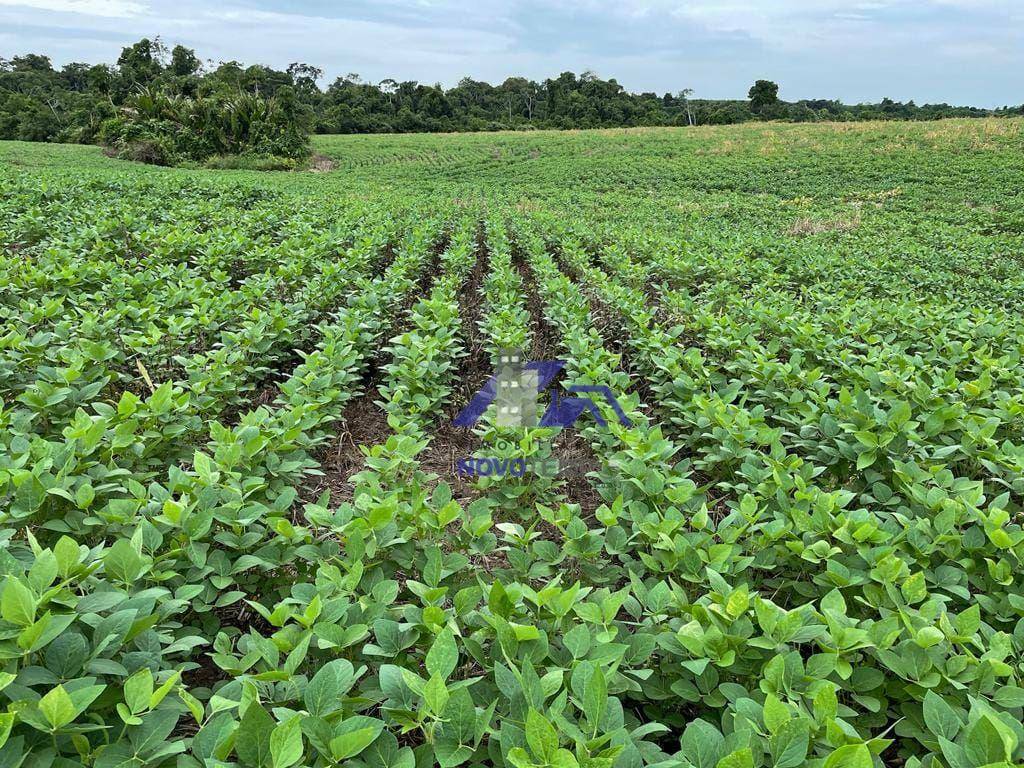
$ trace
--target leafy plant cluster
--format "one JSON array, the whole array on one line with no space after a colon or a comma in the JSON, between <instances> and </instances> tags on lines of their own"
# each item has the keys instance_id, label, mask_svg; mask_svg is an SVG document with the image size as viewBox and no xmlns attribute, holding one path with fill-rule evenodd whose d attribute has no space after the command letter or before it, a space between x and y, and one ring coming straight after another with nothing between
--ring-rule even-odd
<instances>
[{"instance_id":1,"label":"leafy plant cluster","mask_svg":"<svg viewBox=\"0 0 1024 768\"><path fill-rule=\"evenodd\" d=\"M350 139L345 173L273 177L123 165L78 148L48 147L0 170L0 619L0 766L128 768L420 768L798 768L991 768L1024 765L1024 516L1024 404L1019 212L1010 204L1023 140L1018 122L867 127L858 135L793 125L711 134L680 155L663 133L506 136L498 146L477 137ZM609 385L634 426L581 418L579 434L496 426L491 412L471 434L448 425L506 348L568 363L558 385ZM458 480L451 462L467 454L582 462L586 474Z\"/></svg>"},{"instance_id":2,"label":"leafy plant cluster","mask_svg":"<svg viewBox=\"0 0 1024 768\"><path fill-rule=\"evenodd\" d=\"M310 154L308 139L312 115L307 107L300 103L291 88L282 88L269 98L243 93L230 98L192 97L145 89L127 99L116 116L103 123L98 138L120 157L160 165L179 165L185 162L201 162L220 157L231 156L276 161L281 169L293 168ZM263 162L262 169L275 169Z\"/></svg>"}]
</instances>

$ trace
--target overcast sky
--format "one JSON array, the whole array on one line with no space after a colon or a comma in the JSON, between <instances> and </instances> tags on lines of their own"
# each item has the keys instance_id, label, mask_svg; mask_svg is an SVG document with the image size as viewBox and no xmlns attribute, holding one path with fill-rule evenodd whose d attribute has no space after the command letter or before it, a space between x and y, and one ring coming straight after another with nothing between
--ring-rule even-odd
<instances>
[{"instance_id":1,"label":"overcast sky","mask_svg":"<svg viewBox=\"0 0 1024 768\"><path fill-rule=\"evenodd\" d=\"M325 82L352 71L373 82L388 77L452 85L465 75L496 83L515 73L539 79L567 70L617 78L630 91L674 92L688 86L708 98L744 97L753 79L768 78L780 82L782 98L840 98L847 102L876 101L882 98L992 106L1024 103L1024 0L547 0L356 0L352 2L245 0L0 0L0 58L33 51L50 55L54 62L115 62L121 47L142 37L160 35L167 44L185 43L202 58L282 66L301 60L325 69Z\"/></svg>"}]
</instances>

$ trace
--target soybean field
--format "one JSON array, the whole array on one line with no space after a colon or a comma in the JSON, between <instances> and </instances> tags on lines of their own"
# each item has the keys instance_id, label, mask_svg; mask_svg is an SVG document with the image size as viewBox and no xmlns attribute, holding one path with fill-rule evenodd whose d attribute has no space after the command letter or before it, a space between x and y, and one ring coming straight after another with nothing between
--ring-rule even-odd
<instances>
[{"instance_id":1,"label":"soybean field","mask_svg":"<svg viewBox=\"0 0 1024 768\"><path fill-rule=\"evenodd\" d=\"M316 137L317 171L255 172L151 168L106 157L95 146L0 144L0 768L325 768L798 768L974 768L1024 765L1024 119L441 135ZM583 405L575 421L510 424L487 396L511 350L528 362L560 361L537 406ZM457 415L481 395L489 405L473 426L456 426Z\"/></svg>"}]
</instances>

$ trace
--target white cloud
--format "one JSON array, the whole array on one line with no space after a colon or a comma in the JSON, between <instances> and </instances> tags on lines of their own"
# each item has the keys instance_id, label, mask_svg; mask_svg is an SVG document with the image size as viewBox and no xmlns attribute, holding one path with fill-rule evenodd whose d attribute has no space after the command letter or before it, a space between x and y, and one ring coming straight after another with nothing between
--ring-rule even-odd
<instances>
[{"instance_id":1,"label":"white cloud","mask_svg":"<svg viewBox=\"0 0 1024 768\"><path fill-rule=\"evenodd\" d=\"M12 6L43 11L79 14L107 18L125 18L141 15L147 10L148 6L132 0L0 0L0 6Z\"/></svg>"}]
</instances>

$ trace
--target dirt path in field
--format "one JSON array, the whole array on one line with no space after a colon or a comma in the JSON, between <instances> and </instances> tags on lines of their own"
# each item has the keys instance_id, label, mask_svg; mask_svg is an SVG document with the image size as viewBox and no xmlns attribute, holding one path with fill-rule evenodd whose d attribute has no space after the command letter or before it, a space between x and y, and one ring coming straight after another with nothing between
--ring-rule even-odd
<instances>
[{"instance_id":1,"label":"dirt path in field","mask_svg":"<svg viewBox=\"0 0 1024 768\"><path fill-rule=\"evenodd\" d=\"M270 370L258 380L249 403L225 410L220 419L221 423L231 427L237 426L243 414L260 407L272 407L280 391L281 384L289 379L304 359L296 350L291 349L278 361L274 370ZM320 325L332 322L332 314L343 307L352 292L348 291L339 294L332 308L322 313L319 319L313 321L316 327L306 350L313 348L322 342ZM396 244L393 240L388 242L377 258L373 261L365 274L371 277L384 274L394 261Z\"/></svg>"},{"instance_id":2,"label":"dirt path in field","mask_svg":"<svg viewBox=\"0 0 1024 768\"><path fill-rule=\"evenodd\" d=\"M588 473L599 469L601 465L588 441L577 430L562 430L553 441L553 453L559 464L560 470L559 476L563 482L561 489L567 503L580 505L584 517L589 517L604 502L587 477ZM532 344L530 357L535 361L560 359L564 353L558 332L547 320L544 313L544 303L538 292L534 275L519 248L513 247L513 263L521 278L530 320ZM562 387L566 376L562 371L551 385L552 389Z\"/></svg>"},{"instance_id":3,"label":"dirt path in field","mask_svg":"<svg viewBox=\"0 0 1024 768\"><path fill-rule=\"evenodd\" d=\"M454 499L465 505L481 494L468 479L459 477L456 471L456 464L459 459L470 456L480 447L480 442L471 429L454 426L452 422L458 413L491 376L490 362L480 335L479 324L483 310L482 284L487 271L489 258L484 230L482 224L476 235L475 259L474 266L459 294L460 336L464 351L453 378L451 395L444 413L440 414L430 434L431 442L419 457L423 470L438 475L439 481L447 482L452 488Z\"/></svg>"},{"instance_id":4,"label":"dirt path in field","mask_svg":"<svg viewBox=\"0 0 1024 768\"><path fill-rule=\"evenodd\" d=\"M620 312L603 300L577 271L567 264L557 250L552 250L552 256L560 271L577 285L589 304L591 317L595 328L600 334L606 348L619 356L619 368L630 376L630 391L638 395L640 400L639 409L649 417L654 410L657 401L656 395L646 377L640 372L633 359L635 351L628 342L630 332Z\"/></svg>"},{"instance_id":5,"label":"dirt path in field","mask_svg":"<svg viewBox=\"0 0 1024 768\"><path fill-rule=\"evenodd\" d=\"M440 258L448 246L449 238L446 233L433 247L431 257L419 275L417 287L403 300L401 308L394 314L391 327L381 334L378 348L366 367L359 389L362 393L348 403L339 422L336 439L330 442L317 457L324 475L308 494L313 499L324 490L330 490L332 503L352 500L354 490L348 479L364 467L365 457L359 446L372 446L385 442L392 431L387 422L387 415L376 402L380 396L378 389L385 375L384 367L388 357L383 348L392 337L402 332L408 323L408 312L418 299L429 294L430 286L439 269ZM381 265L380 274L384 273L396 254L392 246L388 251L389 263Z\"/></svg>"}]
</instances>

